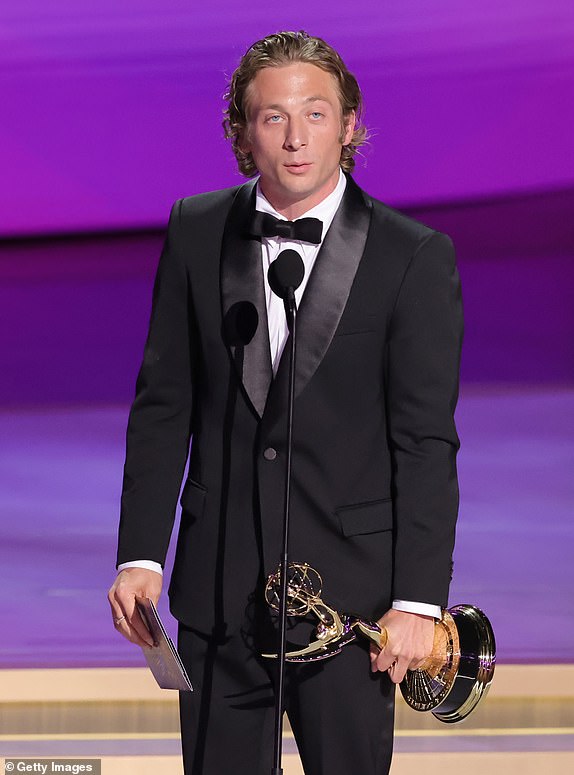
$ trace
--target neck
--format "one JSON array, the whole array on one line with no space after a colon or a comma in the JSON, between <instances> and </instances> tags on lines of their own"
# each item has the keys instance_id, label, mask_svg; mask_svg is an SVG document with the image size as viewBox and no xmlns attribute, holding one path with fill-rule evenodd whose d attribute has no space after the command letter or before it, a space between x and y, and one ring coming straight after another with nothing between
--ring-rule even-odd
<instances>
[{"instance_id":1,"label":"neck","mask_svg":"<svg viewBox=\"0 0 574 775\"><path fill-rule=\"evenodd\" d=\"M284 217L291 221L299 218L325 200L335 189L339 181L339 169L323 188L322 187L319 191L304 195L299 199L295 199L285 198L268 186L264 180L259 181L262 193L275 210Z\"/></svg>"}]
</instances>

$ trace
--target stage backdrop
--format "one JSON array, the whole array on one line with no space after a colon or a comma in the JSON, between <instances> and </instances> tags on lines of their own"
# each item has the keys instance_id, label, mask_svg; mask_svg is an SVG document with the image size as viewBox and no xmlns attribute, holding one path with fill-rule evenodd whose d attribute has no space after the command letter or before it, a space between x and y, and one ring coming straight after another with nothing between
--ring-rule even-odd
<instances>
[{"instance_id":1,"label":"stage backdrop","mask_svg":"<svg viewBox=\"0 0 574 775\"><path fill-rule=\"evenodd\" d=\"M250 42L273 30L302 27L331 41L342 53L364 88L373 141L356 176L368 191L454 237L462 281L466 326L458 425L463 443L459 464L462 497L451 602L478 602L494 621L500 661L571 661L574 653L572 478L574 399L574 148L574 0L364 0L296 0L288 4L258 0L0 0L0 524L2 612L0 667L143 664L141 653L121 640L112 627L105 592L113 577L126 419L145 339L153 278L170 204L177 197L239 181L234 161L221 132L222 96L227 78ZM44 239L1 239L12 236L55 235Z\"/></svg>"},{"instance_id":2,"label":"stage backdrop","mask_svg":"<svg viewBox=\"0 0 574 775\"><path fill-rule=\"evenodd\" d=\"M241 3L223 0L2 0L0 11L0 237L88 230L138 228L165 224L169 206L176 197L237 182L235 166L221 132L222 97L227 79L247 45L272 30L304 28L333 42L356 73L364 89L373 142L356 177L370 192L398 206L572 187L574 179L574 154L571 150L574 121L574 3L570 0L482 0L478 4L453 0L368 0L355 4L341 0L296 2L290 11L264 0Z\"/></svg>"}]
</instances>

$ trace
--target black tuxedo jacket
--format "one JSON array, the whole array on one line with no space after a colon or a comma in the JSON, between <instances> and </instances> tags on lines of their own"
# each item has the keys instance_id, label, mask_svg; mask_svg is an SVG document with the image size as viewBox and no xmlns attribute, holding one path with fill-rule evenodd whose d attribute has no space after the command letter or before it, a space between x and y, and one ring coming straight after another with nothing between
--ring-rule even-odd
<instances>
[{"instance_id":1,"label":"black tuxedo jacket","mask_svg":"<svg viewBox=\"0 0 574 775\"><path fill-rule=\"evenodd\" d=\"M447 605L458 498L455 459L458 443L453 416L457 397L462 318L459 282L451 240L370 198L349 178L344 198L320 250L299 309L298 326L290 559L311 563L322 574L324 599L342 611L377 618L395 598ZM287 347L274 380L271 371L260 242L245 230L254 204L254 182L237 187L183 199L174 205L156 279L149 333L128 427L118 562L140 559L164 561L190 443L189 474L181 495L182 515L170 592L171 610L181 622L201 630L238 620L261 574L276 569L280 556L288 370Z\"/></svg>"}]
</instances>

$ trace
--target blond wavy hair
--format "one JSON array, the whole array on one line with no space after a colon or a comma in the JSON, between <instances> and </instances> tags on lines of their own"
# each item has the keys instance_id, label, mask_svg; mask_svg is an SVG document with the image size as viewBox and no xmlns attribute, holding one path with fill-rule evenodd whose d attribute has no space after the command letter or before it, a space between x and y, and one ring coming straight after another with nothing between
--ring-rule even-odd
<instances>
[{"instance_id":1,"label":"blond wavy hair","mask_svg":"<svg viewBox=\"0 0 574 775\"><path fill-rule=\"evenodd\" d=\"M233 152L237 160L240 173L247 177L252 177L258 172L251 153L243 152L240 147L242 134L247 126L247 110L246 97L248 88L258 72L267 67L276 67L298 62L313 64L335 77L342 111L342 123L341 140L344 135L346 117L355 112L355 126L351 141L341 149L340 167L346 172L351 173L355 166L355 153L367 141L367 130L362 123L363 100L357 79L350 73L339 54L321 38L313 37L302 31L282 31L268 36L254 43L242 58L231 78L224 98L228 103L224 113L223 125L225 137L231 140Z\"/></svg>"}]
</instances>

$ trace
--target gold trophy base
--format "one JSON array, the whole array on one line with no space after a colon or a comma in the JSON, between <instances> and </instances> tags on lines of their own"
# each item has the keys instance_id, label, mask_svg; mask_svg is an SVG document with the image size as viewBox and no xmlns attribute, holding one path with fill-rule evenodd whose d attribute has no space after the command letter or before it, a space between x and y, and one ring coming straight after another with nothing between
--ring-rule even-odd
<instances>
[{"instance_id":1,"label":"gold trophy base","mask_svg":"<svg viewBox=\"0 0 574 775\"><path fill-rule=\"evenodd\" d=\"M494 634L488 619L480 609L470 605L461 604L444 611L442 620L436 625L435 643L441 656L432 654L419 669L408 671L400 686L403 697L410 707L418 711L430 711L439 720L445 723L456 723L468 716L487 693L494 674L496 649Z\"/></svg>"}]
</instances>

